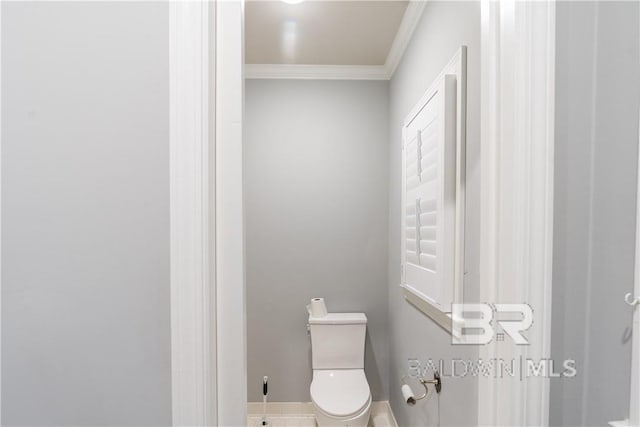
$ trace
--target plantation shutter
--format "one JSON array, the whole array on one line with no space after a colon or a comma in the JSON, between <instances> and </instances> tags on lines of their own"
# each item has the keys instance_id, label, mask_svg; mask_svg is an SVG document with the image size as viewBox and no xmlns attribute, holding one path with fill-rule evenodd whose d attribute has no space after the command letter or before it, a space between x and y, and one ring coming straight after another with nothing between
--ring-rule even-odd
<instances>
[{"instance_id":1,"label":"plantation shutter","mask_svg":"<svg viewBox=\"0 0 640 427\"><path fill-rule=\"evenodd\" d=\"M422 109L405 128L403 147L403 245L403 283L411 286L443 311L450 311L450 305L453 300L454 281L456 178L456 81L454 75L445 75L435 92Z\"/></svg>"}]
</instances>

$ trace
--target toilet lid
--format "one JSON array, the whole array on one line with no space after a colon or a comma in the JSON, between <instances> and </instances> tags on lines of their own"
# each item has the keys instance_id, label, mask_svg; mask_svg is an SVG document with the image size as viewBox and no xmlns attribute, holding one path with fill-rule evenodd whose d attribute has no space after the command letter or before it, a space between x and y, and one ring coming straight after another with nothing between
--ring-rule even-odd
<instances>
[{"instance_id":1,"label":"toilet lid","mask_svg":"<svg viewBox=\"0 0 640 427\"><path fill-rule=\"evenodd\" d=\"M370 397L370 389L363 370L361 369L348 370L315 370L313 374L313 378L310 389L311 398L316 405L324 412L330 415L338 417L347 417L358 413L368 404Z\"/></svg>"}]
</instances>

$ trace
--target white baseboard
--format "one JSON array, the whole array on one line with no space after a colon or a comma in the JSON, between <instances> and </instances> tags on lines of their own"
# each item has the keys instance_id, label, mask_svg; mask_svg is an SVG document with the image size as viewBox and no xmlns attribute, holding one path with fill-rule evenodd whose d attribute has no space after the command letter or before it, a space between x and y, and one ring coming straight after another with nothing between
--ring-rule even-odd
<instances>
[{"instance_id":1,"label":"white baseboard","mask_svg":"<svg viewBox=\"0 0 640 427\"><path fill-rule=\"evenodd\" d=\"M393 414L392 410L388 401L376 401L378 402L373 402L370 420L370 426L377 427L398 427L397 423Z\"/></svg>"},{"instance_id":2,"label":"white baseboard","mask_svg":"<svg viewBox=\"0 0 640 427\"><path fill-rule=\"evenodd\" d=\"M278 417L311 417L314 413L312 402L270 402L266 404L266 413L269 418ZM372 404L370 422L370 427L398 427L390 406L388 401L374 401ZM249 402L247 405L248 418L263 416L263 402Z\"/></svg>"}]
</instances>

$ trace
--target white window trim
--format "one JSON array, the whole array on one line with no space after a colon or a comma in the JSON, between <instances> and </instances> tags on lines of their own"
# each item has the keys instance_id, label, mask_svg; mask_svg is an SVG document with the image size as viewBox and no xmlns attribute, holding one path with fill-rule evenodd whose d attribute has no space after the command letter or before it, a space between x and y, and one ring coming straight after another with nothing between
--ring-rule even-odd
<instances>
[{"instance_id":1,"label":"white window trim","mask_svg":"<svg viewBox=\"0 0 640 427\"><path fill-rule=\"evenodd\" d=\"M449 74L456 75L456 185L455 241L454 246L455 259L454 264L453 303L462 303L464 292L464 248L465 198L466 154L466 85L467 53L466 46L461 46L430 87L406 118L403 127L402 147L404 147L406 137L405 133L407 127L426 105L438 89L444 76ZM418 290L412 286L405 283L404 270L405 266L403 261L401 268L401 285L405 299L421 311L449 333L459 331L462 324L459 319L452 319L450 312L443 311L438 305L434 304ZM402 174L401 211L401 218L405 217L404 184L404 166ZM401 236L402 259L404 260L405 237L403 229ZM404 165L404 153L402 155Z\"/></svg>"},{"instance_id":2,"label":"white window trim","mask_svg":"<svg viewBox=\"0 0 640 427\"><path fill-rule=\"evenodd\" d=\"M481 7L482 42L481 89L481 238L480 301L494 303L528 302L534 310L534 325L528 332L530 346L500 345L494 342L480 348L480 357L484 360L499 358L509 360L520 357L538 359L550 357L553 208L553 178L555 87L555 2L521 2L509 0L483 0ZM479 382L478 425L500 425L523 426L548 425L549 379L497 379L480 377Z\"/></svg>"}]
</instances>

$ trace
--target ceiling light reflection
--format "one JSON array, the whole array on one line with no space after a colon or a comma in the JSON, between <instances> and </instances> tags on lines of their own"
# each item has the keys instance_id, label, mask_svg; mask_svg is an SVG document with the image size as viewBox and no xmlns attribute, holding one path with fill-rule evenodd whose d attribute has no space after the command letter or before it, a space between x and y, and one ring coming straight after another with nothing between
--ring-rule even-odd
<instances>
[{"instance_id":1,"label":"ceiling light reflection","mask_svg":"<svg viewBox=\"0 0 640 427\"><path fill-rule=\"evenodd\" d=\"M288 20L283 23L282 38L282 50L285 61L289 62L293 62L295 58L297 39L298 35L297 22L293 20Z\"/></svg>"}]
</instances>

